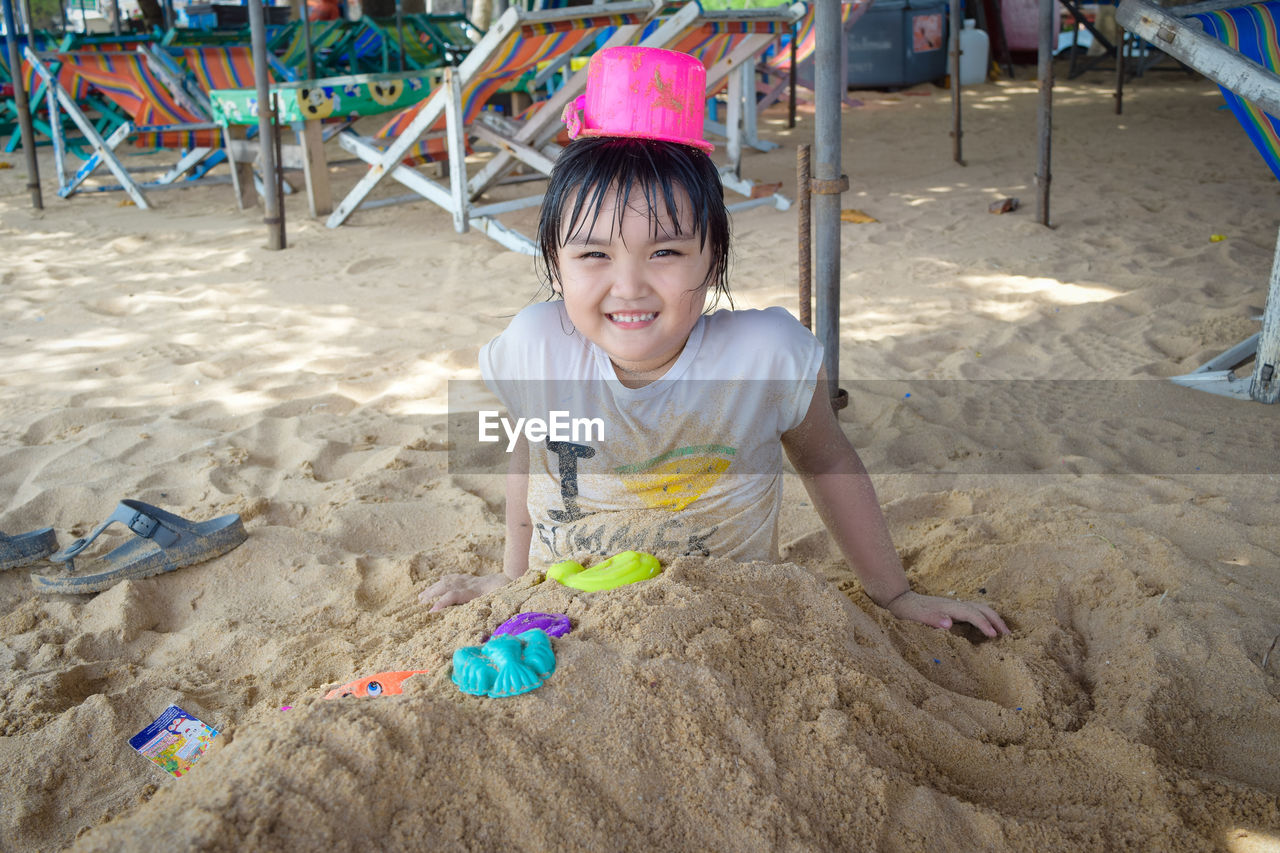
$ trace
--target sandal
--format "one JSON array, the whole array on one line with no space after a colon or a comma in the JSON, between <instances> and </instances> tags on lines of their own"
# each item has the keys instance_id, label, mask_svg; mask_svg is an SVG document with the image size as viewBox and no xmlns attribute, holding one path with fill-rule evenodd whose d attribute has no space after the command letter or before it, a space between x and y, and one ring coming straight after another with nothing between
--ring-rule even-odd
<instances>
[{"instance_id":1,"label":"sandal","mask_svg":"<svg viewBox=\"0 0 1280 853\"><path fill-rule=\"evenodd\" d=\"M0 533L0 570L4 570L26 566L40 561L57 550L57 539L53 528L47 527L38 530L14 536L10 536Z\"/></svg>"},{"instance_id":2,"label":"sandal","mask_svg":"<svg viewBox=\"0 0 1280 853\"><path fill-rule=\"evenodd\" d=\"M194 522L139 501L123 500L109 518L96 528L87 538L79 539L49 559L66 567L68 574L55 576L32 575L32 583L42 592L67 593L88 593L102 591L125 579L141 579L206 561L229 552L247 539L239 514L232 514L204 522ZM85 573L75 574L75 559L109 526L116 522L124 524L139 537L124 543L107 554L92 560Z\"/></svg>"}]
</instances>

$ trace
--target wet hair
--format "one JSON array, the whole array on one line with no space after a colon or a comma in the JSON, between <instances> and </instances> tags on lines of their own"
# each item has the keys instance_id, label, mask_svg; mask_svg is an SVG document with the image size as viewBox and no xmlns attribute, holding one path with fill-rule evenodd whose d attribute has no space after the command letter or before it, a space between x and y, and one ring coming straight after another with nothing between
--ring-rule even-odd
<instances>
[{"instance_id":1,"label":"wet hair","mask_svg":"<svg viewBox=\"0 0 1280 853\"><path fill-rule=\"evenodd\" d=\"M654 140L611 137L583 137L567 146L556 161L542 204L538 232L540 272L554 295L559 295L559 251L569 238L583 232L590 234L597 225L604 201L613 193L617 218L612 227L620 228L626 210L634 195L648 210L653 235L658 236L661 228L659 213L664 211L677 236L689 229L700 238L699 248L708 247L711 263L704 285L708 286L715 300L722 296L731 301L727 281L730 235L729 217L724 202L724 190L715 165L704 152L681 144ZM678 188L688 195L691 209L680 218Z\"/></svg>"}]
</instances>

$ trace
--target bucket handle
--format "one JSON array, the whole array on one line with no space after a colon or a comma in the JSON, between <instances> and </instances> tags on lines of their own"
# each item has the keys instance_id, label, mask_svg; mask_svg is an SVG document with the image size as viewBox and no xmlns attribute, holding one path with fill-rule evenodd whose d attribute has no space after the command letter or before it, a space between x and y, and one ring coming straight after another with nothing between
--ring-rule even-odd
<instances>
[{"instance_id":1,"label":"bucket handle","mask_svg":"<svg viewBox=\"0 0 1280 853\"><path fill-rule=\"evenodd\" d=\"M582 112L585 108L586 96L580 95L566 105L561 118L562 122L566 127L570 139L576 139L582 131Z\"/></svg>"}]
</instances>

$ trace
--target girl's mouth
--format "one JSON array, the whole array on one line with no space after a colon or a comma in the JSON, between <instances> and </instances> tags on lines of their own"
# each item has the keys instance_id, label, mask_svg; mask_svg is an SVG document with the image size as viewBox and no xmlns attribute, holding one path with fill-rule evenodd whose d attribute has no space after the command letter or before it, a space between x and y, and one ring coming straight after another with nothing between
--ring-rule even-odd
<instances>
[{"instance_id":1,"label":"girl's mouth","mask_svg":"<svg viewBox=\"0 0 1280 853\"><path fill-rule=\"evenodd\" d=\"M605 316L615 324L624 328L639 328L647 325L655 320L659 312L618 312L616 313L609 313Z\"/></svg>"}]
</instances>

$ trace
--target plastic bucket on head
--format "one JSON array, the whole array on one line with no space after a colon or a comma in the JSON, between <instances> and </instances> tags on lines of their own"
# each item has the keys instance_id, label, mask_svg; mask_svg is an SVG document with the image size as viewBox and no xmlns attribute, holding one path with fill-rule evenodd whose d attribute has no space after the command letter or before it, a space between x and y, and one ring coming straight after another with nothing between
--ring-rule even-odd
<instances>
[{"instance_id":1,"label":"plastic bucket on head","mask_svg":"<svg viewBox=\"0 0 1280 853\"><path fill-rule=\"evenodd\" d=\"M665 49L625 46L600 51L590 60L586 93L567 106L563 117L571 136L645 138L679 143L710 151L714 147L703 139L703 124L705 105L706 70L699 60L689 55Z\"/></svg>"}]
</instances>

